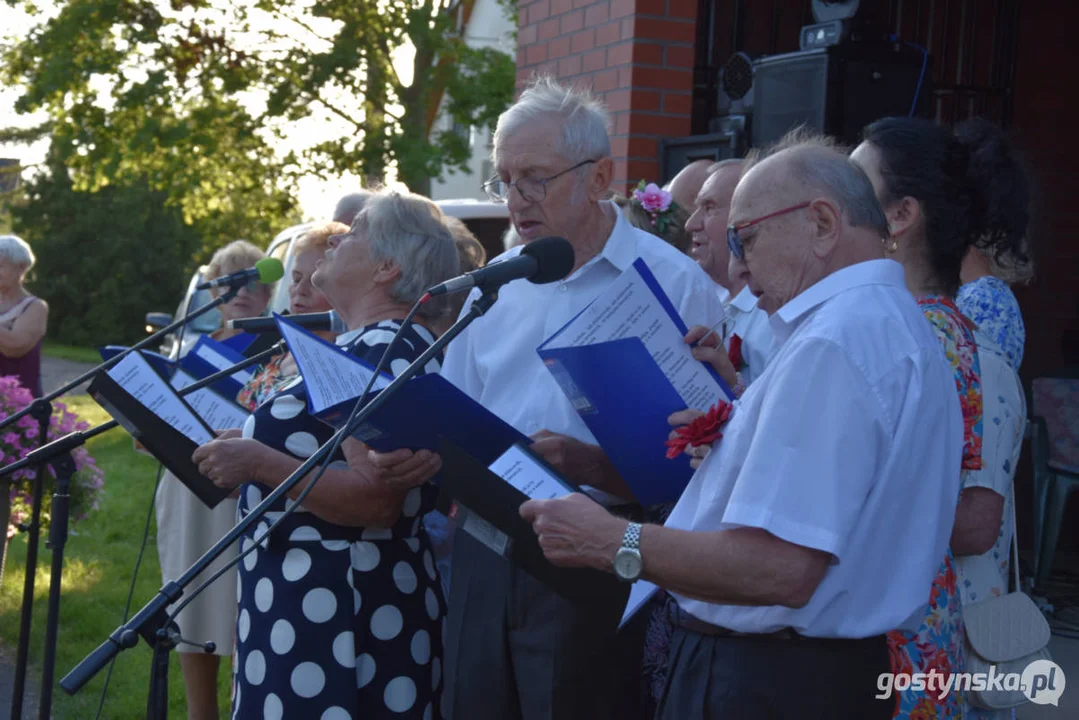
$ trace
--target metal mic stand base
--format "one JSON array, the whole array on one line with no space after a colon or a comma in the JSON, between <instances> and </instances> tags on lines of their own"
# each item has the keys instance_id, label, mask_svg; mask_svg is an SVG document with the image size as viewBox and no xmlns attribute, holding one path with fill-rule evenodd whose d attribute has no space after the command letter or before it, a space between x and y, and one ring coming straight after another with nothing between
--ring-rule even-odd
<instances>
[{"instance_id":1,"label":"metal mic stand base","mask_svg":"<svg viewBox=\"0 0 1079 720\"><path fill-rule=\"evenodd\" d=\"M37 465L33 485L31 519L26 527L27 539L24 585L12 695L11 714L12 720L21 720L29 655L29 647L31 631L35 584L40 533L40 521L43 496L44 474L47 470L47 464L43 461ZM39 424L39 449L46 444L50 420L53 413L53 405L49 400L35 399L29 409L29 413Z\"/></svg>"},{"instance_id":2,"label":"metal mic stand base","mask_svg":"<svg viewBox=\"0 0 1079 720\"><path fill-rule=\"evenodd\" d=\"M39 704L38 720L49 720L51 716L51 704L54 679L64 552L68 534L69 510L70 497L69 492L71 479L75 472L75 462L69 451L57 456L51 463L56 473L56 482L51 513L50 530L48 546L52 551L51 572L45 635L45 643L42 674L41 697Z\"/></svg>"}]
</instances>

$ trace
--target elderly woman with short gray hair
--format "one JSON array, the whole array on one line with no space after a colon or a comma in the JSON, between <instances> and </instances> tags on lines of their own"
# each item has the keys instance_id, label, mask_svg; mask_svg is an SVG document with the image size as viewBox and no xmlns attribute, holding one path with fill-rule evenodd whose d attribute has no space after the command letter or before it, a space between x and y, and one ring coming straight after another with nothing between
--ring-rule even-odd
<instances>
[{"instance_id":1,"label":"elderly woman with short gray hair","mask_svg":"<svg viewBox=\"0 0 1079 720\"><path fill-rule=\"evenodd\" d=\"M239 608L233 718L439 718L444 597L422 516L434 509L437 489L425 481L438 467L438 459L425 451L415 454L413 479L397 476L391 485L368 461L364 444L348 439L298 511L286 518L267 542L259 542L265 523L241 539L242 550L258 545L239 567ZM347 233L331 237L325 259L319 263L312 279L350 329L336 340L348 352L374 366L415 302L431 286L459 274L456 246L437 206L420 196L382 191L371 196ZM332 435L332 429L308 414L302 379L261 403L245 427L241 438L219 439L199 448L193 456L202 473L221 487L240 487L239 515L245 515ZM435 342L430 327L439 320L440 307L421 309L388 358L385 368L397 375ZM271 518L291 506L307 483L306 479L270 510ZM432 360L423 371L439 372L439 363Z\"/></svg>"},{"instance_id":2,"label":"elderly woman with short gray hair","mask_svg":"<svg viewBox=\"0 0 1079 720\"><path fill-rule=\"evenodd\" d=\"M41 345L47 329L48 307L46 303L26 290L23 283L26 275L36 262L30 246L15 235L2 235L0 239L0 376L17 376L21 384L29 390L34 398L40 398L43 394L41 382Z\"/></svg>"}]
</instances>

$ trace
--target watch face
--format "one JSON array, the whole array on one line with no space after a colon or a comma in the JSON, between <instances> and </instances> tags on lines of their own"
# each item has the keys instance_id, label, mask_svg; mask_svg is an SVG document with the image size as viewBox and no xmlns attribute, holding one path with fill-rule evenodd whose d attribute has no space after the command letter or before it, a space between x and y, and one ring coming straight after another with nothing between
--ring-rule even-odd
<instances>
[{"instance_id":1,"label":"watch face","mask_svg":"<svg viewBox=\"0 0 1079 720\"><path fill-rule=\"evenodd\" d=\"M618 551L614 560L614 568L615 572L621 579L634 580L638 578L641 572L642 566L642 560L639 551L633 550L627 548L623 548Z\"/></svg>"}]
</instances>

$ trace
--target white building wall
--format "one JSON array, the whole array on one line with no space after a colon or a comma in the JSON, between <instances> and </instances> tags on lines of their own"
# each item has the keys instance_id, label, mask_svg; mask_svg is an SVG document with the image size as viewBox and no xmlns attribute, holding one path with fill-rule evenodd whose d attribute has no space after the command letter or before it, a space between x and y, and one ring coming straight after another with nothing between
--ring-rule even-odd
<instances>
[{"instance_id":1,"label":"white building wall","mask_svg":"<svg viewBox=\"0 0 1079 720\"><path fill-rule=\"evenodd\" d=\"M462 132L468 131L472 153L468 173L444 171L442 180L433 179L431 185L431 199L438 200L471 198L486 199L486 195L480 186L492 174L489 161L490 135L486 128L473 126L467 129L461 128ZM496 47L511 56L515 55L514 25L496 0L476 0L466 34L466 40L471 47ZM452 122L443 115L436 120L436 129L450 130Z\"/></svg>"}]
</instances>

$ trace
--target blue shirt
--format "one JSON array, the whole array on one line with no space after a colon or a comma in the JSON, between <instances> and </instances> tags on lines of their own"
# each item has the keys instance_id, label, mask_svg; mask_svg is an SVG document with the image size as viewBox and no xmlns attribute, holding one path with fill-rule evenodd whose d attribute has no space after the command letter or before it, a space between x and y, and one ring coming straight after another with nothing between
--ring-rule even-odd
<instances>
[{"instance_id":1,"label":"blue shirt","mask_svg":"<svg viewBox=\"0 0 1079 720\"><path fill-rule=\"evenodd\" d=\"M1004 281L994 276L985 276L964 285L960 288L956 298L956 304L960 311L976 324L980 330L992 338L1003 351L1013 369L1018 372L1023 356L1025 341L1025 328L1017 299Z\"/></svg>"}]
</instances>

